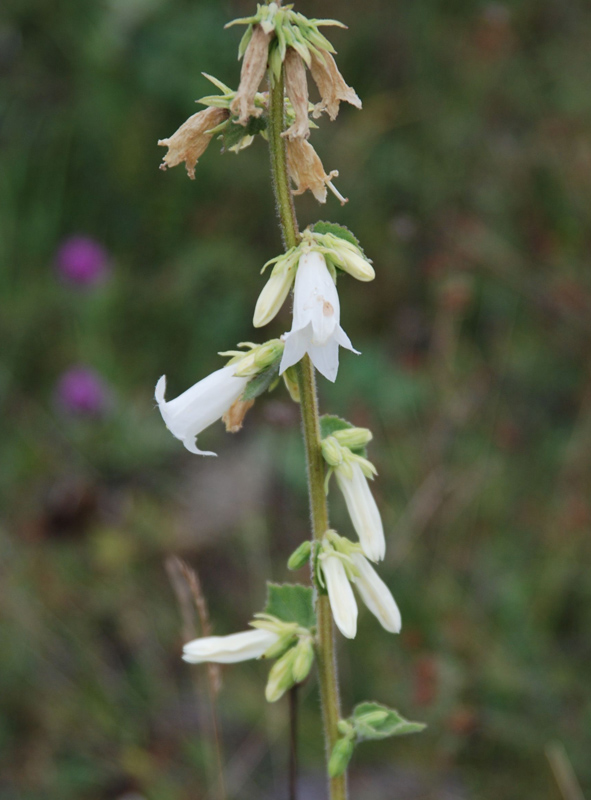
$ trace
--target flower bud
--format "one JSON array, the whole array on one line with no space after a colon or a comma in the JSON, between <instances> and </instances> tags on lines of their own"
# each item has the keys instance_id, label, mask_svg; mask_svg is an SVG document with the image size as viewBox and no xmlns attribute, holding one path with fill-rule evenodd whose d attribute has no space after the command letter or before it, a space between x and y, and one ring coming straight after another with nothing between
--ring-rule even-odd
<instances>
[{"instance_id":1,"label":"flower bud","mask_svg":"<svg viewBox=\"0 0 591 800\"><path fill-rule=\"evenodd\" d=\"M314 648L311 638L306 637L300 640L295 649L295 653L293 661L292 670L293 679L297 683L304 681L309 674L314 658Z\"/></svg>"},{"instance_id":2,"label":"flower bud","mask_svg":"<svg viewBox=\"0 0 591 800\"><path fill-rule=\"evenodd\" d=\"M343 453L340 444L334 436L329 436L321 441L321 449L323 457L328 464L333 467L339 466L343 461Z\"/></svg>"},{"instance_id":3,"label":"flower bud","mask_svg":"<svg viewBox=\"0 0 591 800\"><path fill-rule=\"evenodd\" d=\"M284 382L292 400L298 404L300 401L300 397L299 384L297 379L297 375L295 367L289 367L284 371L283 376Z\"/></svg>"},{"instance_id":4,"label":"flower bud","mask_svg":"<svg viewBox=\"0 0 591 800\"><path fill-rule=\"evenodd\" d=\"M330 235L332 250L327 254L336 266L349 274L356 279L365 282L375 279L375 272L371 263L363 254L360 249L347 242L339 237Z\"/></svg>"},{"instance_id":5,"label":"flower bud","mask_svg":"<svg viewBox=\"0 0 591 800\"><path fill-rule=\"evenodd\" d=\"M310 557L312 546L311 542L308 540L302 543L291 555L287 563L288 569L292 570L292 571L300 569L308 563Z\"/></svg>"},{"instance_id":6,"label":"flower bud","mask_svg":"<svg viewBox=\"0 0 591 800\"><path fill-rule=\"evenodd\" d=\"M283 656L292 646L296 638L296 632L287 632L280 635L277 641L272 644L263 654L263 658L268 659L274 659Z\"/></svg>"},{"instance_id":7,"label":"flower bud","mask_svg":"<svg viewBox=\"0 0 591 800\"><path fill-rule=\"evenodd\" d=\"M383 722L389 717L388 712L378 710L356 717L356 722L363 725L372 726L378 725Z\"/></svg>"},{"instance_id":8,"label":"flower bud","mask_svg":"<svg viewBox=\"0 0 591 800\"><path fill-rule=\"evenodd\" d=\"M295 648L292 648L275 663L270 671L265 691L265 696L268 702L275 702L281 698L285 692L294 685L294 680L292 672L293 663L295 655Z\"/></svg>"},{"instance_id":9,"label":"flower bud","mask_svg":"<svg viewBox=\"0 0 591 800\"><path fill-rule=\"evenodd\" d=\"M289 253L284 257L280 257L274 267L270 277L258 298L254 313L253 322L254 327L261 327L269 323L277 314L285 301L295 279L299 253L293 253Z\"/></svg>"},{"instance_id":10,"label":"flower bud","mask_svg":"<svg viewBox=\"0 0 591 800\"><path fill-rule=\"evenodd\" d=\"M353 738L340 738L334 746L329 760L328 769L329 777L334 778L343 774L346 770L353 754L355 744Z\"/></svg>"},{"instance_id":11,"label":"flower bud","mask_svg":"<svg viewBox=\"0 0 591 800\"><path fill-rule=\"evenodd\" d=\"M339 444L354 450L365 447L373 438L372 432L366 428L361 428L354 427L346 429L335 431L333 436Z\"/></svg>"},{"instance_id":12,"label":"flower bud","mask_svg":"<svg viewBox=\"0 0 591 800\"><path fill-rule=\"evenodd\" d=\"M284 348L284 344L278 339L274 339L260 345L254 347L241 358L236 364L234 374L238 377L253 377L266 369L280 357Z\"/></svg>"}]
</instances>

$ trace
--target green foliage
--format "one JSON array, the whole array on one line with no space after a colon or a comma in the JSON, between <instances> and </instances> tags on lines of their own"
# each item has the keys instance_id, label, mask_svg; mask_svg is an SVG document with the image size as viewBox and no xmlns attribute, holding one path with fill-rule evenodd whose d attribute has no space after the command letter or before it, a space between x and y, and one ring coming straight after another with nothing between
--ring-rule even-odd
<instances>
[{"instance_id":1,"label":"green foliage","mask_svg":"<svg viewBox=\"0 0 591 800\"><path fill-rule=\"evenodd\" d=\"M349 720L359 741L366 740L380 739L420 732L425 729L426 725L421 723L411 722L402 717L398 712L383 705L373 702L363 702L355 707L352 716Z\"/></svg>"},{"instance_id":2,"label":"green foliage","mask_svg":"<svg viewBox=\"0 0 591 800\"><path fill-rule=\"evenodd\" d=\"M303 628L312 629L316 624L316 619L313 602L313 591L311 587L295 584L276 584L267 582L267 601L264 612L276 617L285 622L296 622Z\"/></svg>"},{"instance_id":3,"label":"green foliage","mask_svg":"<svg viewBox=\"0 0 591 800\"><path fill-rule=\"evenodd\" d=\"M245 137L259 134L266 130L267 122L265 116L259 117L250 117L246 125L244 126L235 122L233 117L228 121L225 127L222 135L223 147L223 151L228 151L232 147L239 144Z\"/></svg>"},{"instance_id":4,"label":"green foliage","mask_svg":"<svg viewBox=\"0 0 591 800\"><path fill-rule=\"evenodd\" d=\"M311 226L311 230L316 233L323 234L329 233L343 239L358 248L363 254L363 249L359 241L350 229L345 226L339 224L326 221L320 221Z\"/></svg>"}]
</instances>

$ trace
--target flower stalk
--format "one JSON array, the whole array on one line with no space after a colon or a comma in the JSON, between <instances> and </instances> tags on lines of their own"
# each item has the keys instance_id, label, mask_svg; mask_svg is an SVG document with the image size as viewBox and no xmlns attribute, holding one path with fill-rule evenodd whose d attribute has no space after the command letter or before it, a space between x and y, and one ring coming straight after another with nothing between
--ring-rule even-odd
<instances>
[{"instance_id":1,"label":"flower stalk","mask_svg":"<svg viewBox=\"0 0 591 800\"><path fill-rule=\"evenodd\" d=\"M322 456L318 404L314 368L307 354L296 367L297 371L303 432L306 452L309 497L314 538L320 542L329 526L327 502L324 490L324 461ZM281 135L284 131L284 78L282 70L280 78L274 81L270 79L268 136L275 197L282 235L286 250L299 244L300 236L288 177L285 140ZM318 633L317 660L327 759L339 738L338 725L341 716L337 670L334 648L334 632L332 615L328 595L319 592L316 603ZM346 774L329 778L330 800L344 800L348 797Z\"/></svg>"}]
</instances>

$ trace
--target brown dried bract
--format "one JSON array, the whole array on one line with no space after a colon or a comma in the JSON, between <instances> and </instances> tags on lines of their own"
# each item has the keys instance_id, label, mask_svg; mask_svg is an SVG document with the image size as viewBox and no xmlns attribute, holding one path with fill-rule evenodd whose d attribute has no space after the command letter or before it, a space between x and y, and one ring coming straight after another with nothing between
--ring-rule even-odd
<instances>
[{"instance_id":1,"label":"brown dried bract","mask_svg":"<svg viewBox=\"0 0 591 800\"><path fill-rule=\"evenodd\" d=\"M241 430L245 416L248 411L254 404L255 400L253 399L246 401L239 399L237 399L223 416L222 419L226 427L226 432L235 433Z\"/></svg>"},{"instance_id":2,"label":"brown dried bract","mask_svg":"<svg viewBox=\"0 0 591 800\"><path fill-rule=\"evenodd\" d=\"M332 171L326 175L320 158L310 143L303 139L293 139L287 141L287 164L289 176L296 186L292 194L297 195L303 194L306 190L310 190L319 203L325 203L327 196L327 186L343 204L348 201L336 190L332 183L332 178L338 176L338 171Z\"/></svg>"},{"instance_id":3,"label":"brown dried bract","mask_svg":"<svg viewBox=\"0 0 591 800\"><path fill-rule=\"evenodd\" d=\"M308 110L309 106L307 81L305 65L302 58L295 49L288 47L284 63L285 71L285 85L286 91L295 113L295 122L281 135L289 139L308 139L310 132Z\"/></svg>"},{"instance_id":4,"label":"brown dried bract","mask_svg":"<svg viewBox=\"0 0 591 800\"><path fill-rule=\"evenodd\" d=\"M347 85L339 71L333 56L326 51L322 51L322 58L311 49L310 51L311 57L310 71L321 95L321 102L316 105L313 114L314 118L318 118L325 110L333 122L339 111L340 102L344 101L360 109L362 104L360 99L352 88Z\"/></svg>"},{"instance_id":5,"label":"brown dried bract","mask_svg":"<svg viewBox=\"0 0 591 800\"><path fill-rule=\"evenodd\" d=\"M185 161L187 174L191 179L195 179L195 167L199 159L211 141L212 135L208 132L230 117L229 112L225 109L209 107L191 116L170 138L159 140L158 145L168 147L168 151L159 169L165 170L169 167L173 167Z\"/></svg>"},{"instance_id":6,"label":"brown dried bract","mask_svg":"<svg viewBox=\"0 0 591 800\"><path fill-rule=\"evenodd\" d=\"M253 30L253 34L245 52L241 70L240 83L235 97L231 105L232 114L237 115L239 124L246 125L250 117L257 117L261 115L262 109L255 107L254 102L255 96L266 71L268 59L268 50L272 35L265 33L260 25L256 25Z\"/></svg>"}]
</instances>

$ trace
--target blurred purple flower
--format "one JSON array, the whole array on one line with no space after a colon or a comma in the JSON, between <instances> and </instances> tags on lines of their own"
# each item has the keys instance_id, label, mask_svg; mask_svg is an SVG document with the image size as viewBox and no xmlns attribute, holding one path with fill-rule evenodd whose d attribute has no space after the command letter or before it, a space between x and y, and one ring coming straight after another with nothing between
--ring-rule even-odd
<instances>
[{"instance_id":1,"label":"blurred purple flower","mask_svg":"<svg viewBox=\"0 0 591 800\"><path fill-rule=\"evenodd\" d=\"M83 416L100 416L106 411L110 403L109 391L101 376L89 368L81 366L69 368L61 377L57 385L56 396L59 406L68 413Z\"/></svg>"},{"instance_id":2,"label":"blurred purple flower","mask_svg":"<svg viewBox=\"0 0 591 800\"><path fill-rule=\"evenodd\" d=\"M106 250L96 241L86 236L74 236L65 240L58 250L56 257L56 267L61 277L67 282L81 286L92 286L104 280L109 271L108 256Z\"/></svg>"}]
</instances>

